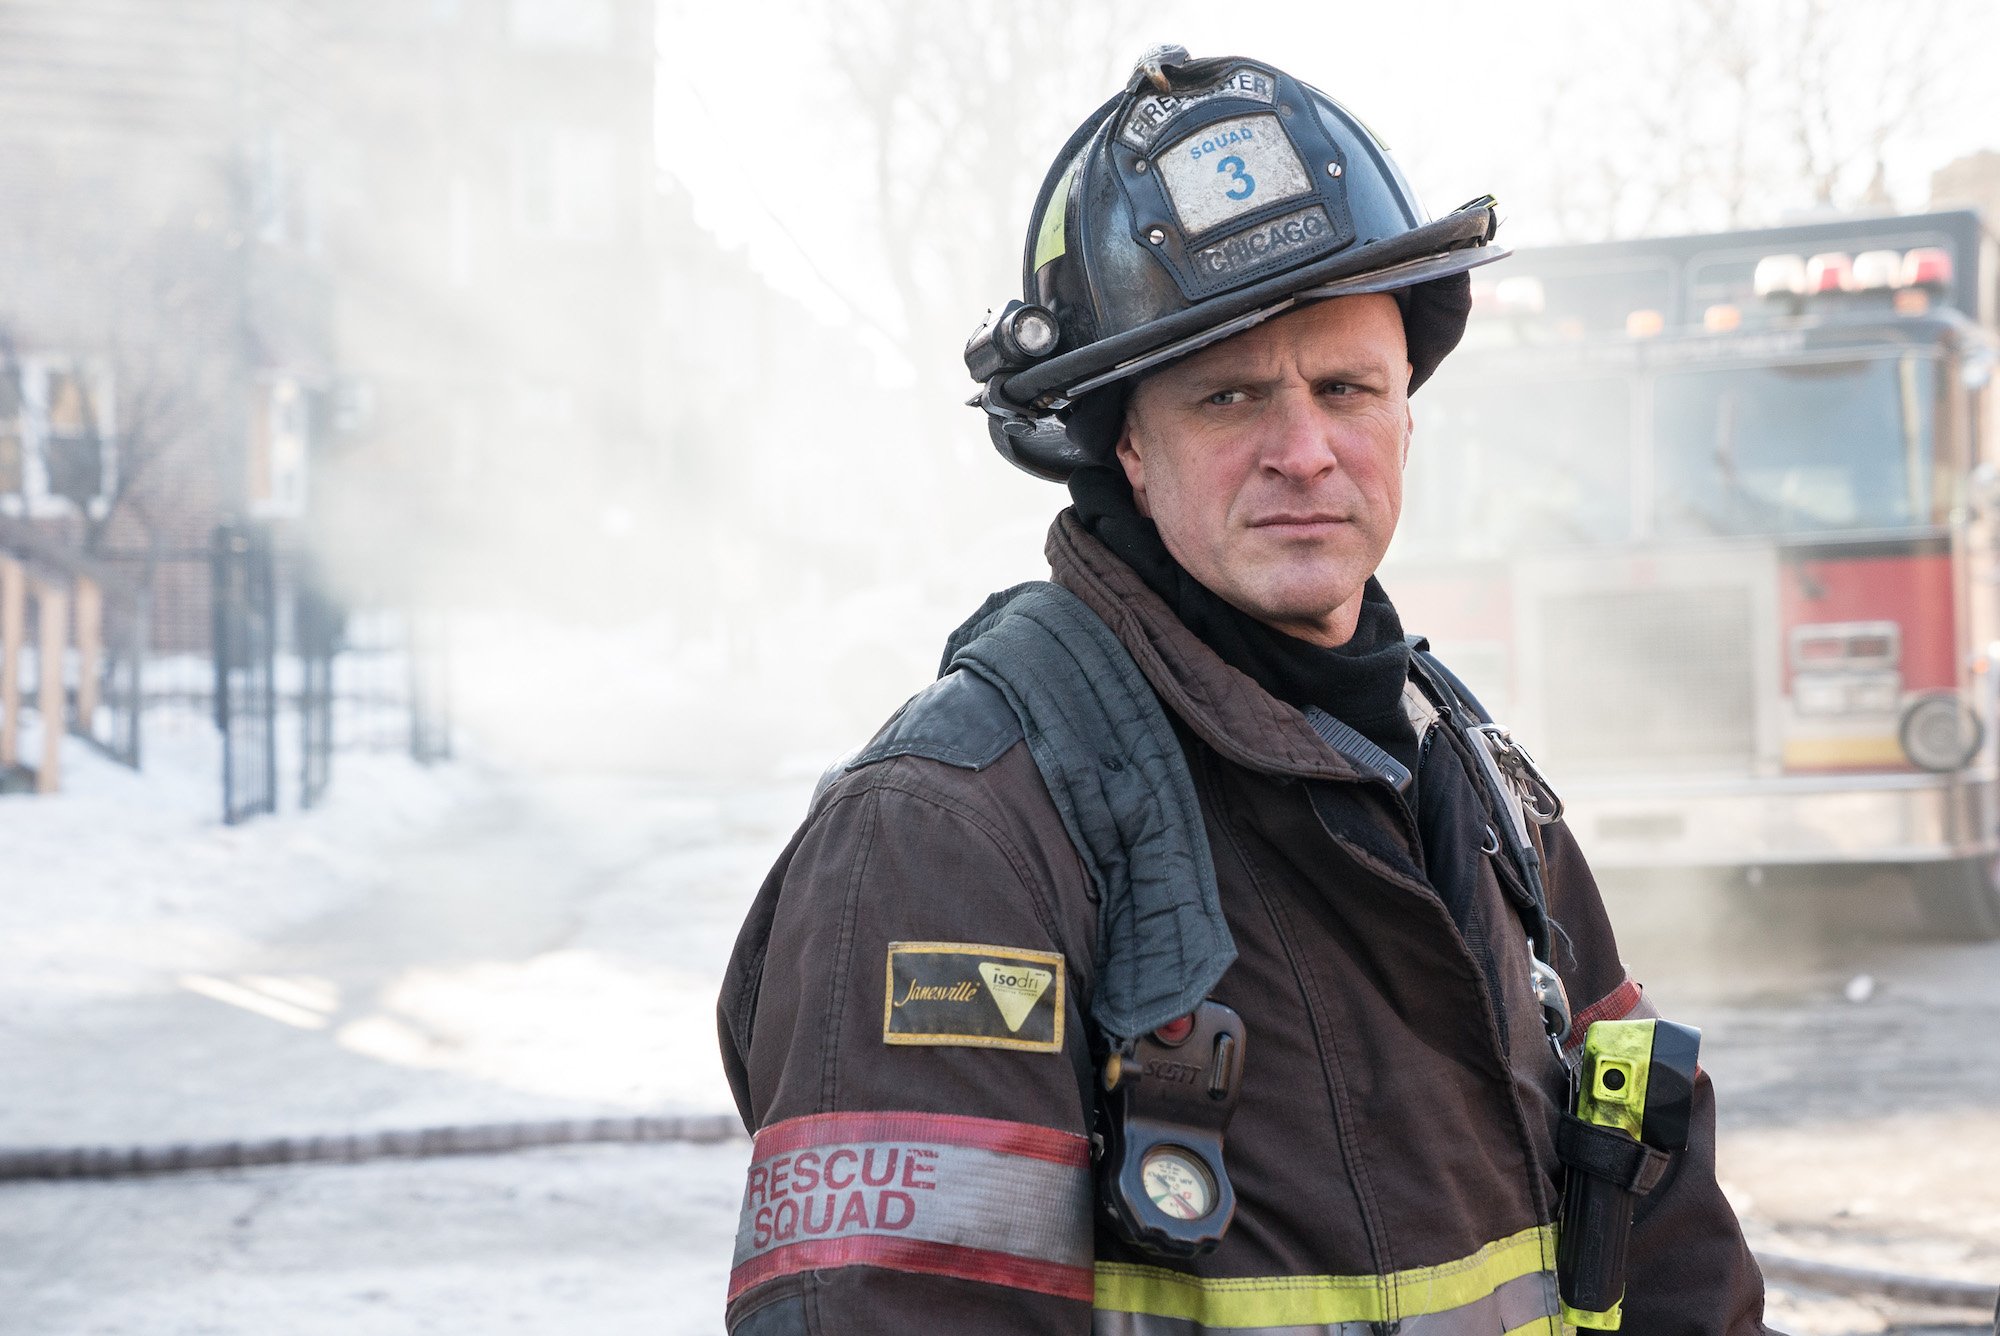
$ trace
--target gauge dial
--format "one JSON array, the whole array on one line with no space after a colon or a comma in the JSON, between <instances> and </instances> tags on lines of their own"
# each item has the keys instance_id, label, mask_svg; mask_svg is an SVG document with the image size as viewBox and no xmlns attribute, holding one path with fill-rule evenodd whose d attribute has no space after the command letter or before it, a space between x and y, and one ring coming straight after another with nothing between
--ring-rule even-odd
<instances>
[{"instance_id":1,"label":"gauge dial","mask_svg":"<svg viewBox=\"0 0 2000 1336\"><path fill-rule=\"evenodd\" d=\"M1204 1164L1193 1154L1179 1147L1168 1146L1155 1149L1146 1156L1141 1167L1142 1183L1149 1198L1165 1215L1182 1220L1197 1220L1211 1213L1216 1203L1216 1193L1212 1177Z\"/></svg>"}]
</instances>

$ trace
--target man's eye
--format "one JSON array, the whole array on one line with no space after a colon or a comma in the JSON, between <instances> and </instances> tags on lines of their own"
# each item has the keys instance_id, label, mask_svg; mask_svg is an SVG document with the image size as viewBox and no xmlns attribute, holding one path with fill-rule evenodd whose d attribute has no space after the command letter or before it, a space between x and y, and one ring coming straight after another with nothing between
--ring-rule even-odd
<instances>
[{"instance_id":1,"label":"man's eye","mask_svg":"<svg viewBox=\"0 0 2000 1336\"><path fill-rule=\"evenodd\" d=\"M1321 393L1339 397L1343 397L1360 392L1360 387L1352 383L1346 382L1331 381L1322 383L1320 389Z\"/></svg>"},{"instance_id":2,"label":"man's eye","mask_svg":"<svg viewBox=\"0 0 2000 1336\"><path fill-rule=\"evenodd\" d=\"M1211 393L1205 402L1215 406L1226 406L1242 402L1247 398L1246 392L1236 389L1226 389Z\"/></svg>"}]
</instances>

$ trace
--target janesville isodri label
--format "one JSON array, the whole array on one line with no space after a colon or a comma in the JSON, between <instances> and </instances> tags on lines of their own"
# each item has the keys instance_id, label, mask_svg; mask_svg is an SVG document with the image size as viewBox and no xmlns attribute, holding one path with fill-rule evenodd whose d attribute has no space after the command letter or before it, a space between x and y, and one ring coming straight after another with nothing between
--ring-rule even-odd
<instances>
[{"instance_id":1,"label":"janesville isodri label","mask_svg":"<svg viewBox=\"0 0 2000 1336\"><path fill-rule=\"evenodd\" d=\"M883 1032L884 1043L908 1045L958 1045L1050 1052L1061 1050L1064 1018L1064 963L1061 954L978 944L939 942L891 942L887 953Z\"/></svg>"}]
</instances>

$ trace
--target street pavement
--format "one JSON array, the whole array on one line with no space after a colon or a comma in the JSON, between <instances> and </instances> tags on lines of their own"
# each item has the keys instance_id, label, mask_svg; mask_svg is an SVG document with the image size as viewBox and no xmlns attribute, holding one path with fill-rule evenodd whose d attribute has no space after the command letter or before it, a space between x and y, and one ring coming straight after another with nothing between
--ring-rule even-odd
<instances>
[{"instance_id":1,"label":"street pavement","mask_svg":"<svg viewBox=\"0 0 2000 1336\"><path fill-rule=\"evenodd\" d=\"M803 808L811 776L717 786L630 776L525 777L468 765L425 803L398 796L398 821L283 815L222 851L270 884L202 897L192 887L216 868L215 831L196 818L157 834L158 909L106 933L103 897L85 887L36 902L36 932L0 939L0 1145L134 1144L561 1117L729 1109L713 1041L713 993L742 909ZM0 1184L0 1334L118 1333L708 1333L717 1331L746 1142L718 1144L579 1147L490 1156L257 1169L104 1181ZM1887 880L1818 895L1653 885L1611 887L1629 963L1666 1013L1701 1025L1722 1104L1724 1182L1760 1249L1968 1280L2000 1279L2000 948L1924 941L1899 885ZM1777 1291L1773 1324L1798 1334L1970 1329L1977 1317ZM18 849L36 838L17 807L0 809L0 832ZM289 913L272 908L292 884L318 888Z\"/></svg>"},{"instance_id":2,"label":"street pavement","mask_svg":"<svg viewBox=\"0 0 2000 1336\"><path fill-rule=\"evenodd\" d=\"M1758 1249L1865 1268L2000 1285L2000 943L1958 944L1928 937L1906 880L1885 875L1842 885L1767 887L1614 883L1606 891L1631 968L1666 1014L1704 1027L1704 1061L1718 1089L1721 1178ZM1940 1324L1992 1331L1994 1316L1785 1296L1772 1305L1776 1324L1793 1331L1862 1332Z\"/></svg>"}]
</instances>

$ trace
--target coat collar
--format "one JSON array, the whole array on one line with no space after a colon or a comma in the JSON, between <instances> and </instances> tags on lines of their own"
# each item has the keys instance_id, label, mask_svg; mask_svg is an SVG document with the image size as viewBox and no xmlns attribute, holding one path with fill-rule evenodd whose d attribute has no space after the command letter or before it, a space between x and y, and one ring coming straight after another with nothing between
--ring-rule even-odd
<instances>
[{"instance_id":1,"label":"coat collar","mask_svg":"<svg viewBox=\"0 0 2000 1336\"><path fill-rule=\"evenodd\" d=\"M1133 570L1085 530L1073 511L1065 508L1052 525L1045 548L1055 582L1077 595L1113 630L1167 708L1179 717L1201 740L1231 762L1259 772L1313 779L1358 780L1369 776L1322 739L1299 710L1265 692L1253 679L1226 663L1181 622Z\"/></svg>"}]
</instances>

